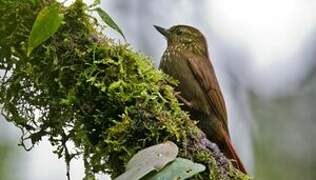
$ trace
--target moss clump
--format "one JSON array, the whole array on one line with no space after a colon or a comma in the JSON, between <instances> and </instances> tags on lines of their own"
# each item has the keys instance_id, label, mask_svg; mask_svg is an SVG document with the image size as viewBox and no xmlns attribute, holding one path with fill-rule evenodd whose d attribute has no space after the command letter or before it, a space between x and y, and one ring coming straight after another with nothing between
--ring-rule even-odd
<instances>
[{"instance_id":1,"label":"moss clump","mask_svg":"<svg viewBox=\"0 0 316 180\"><path fill-rule=\"evenodd\" d=\"M44 6L56 2L52 0L26 1L0 1L0 26L0 67L2 71L0 89L0 101L3 106L3 114L7 120L13 123L22 130L21 145L28 150L25 141L31 141L32 146L46 136L55 148L54 152L60 157L64 157L68 168L72 158L82 155L84 160L86 174L86 178L94 178L94 174L101 172L106 172L116 176L122 172L127 162L139 149L168 140L175 141L182 150L181 156L195 158L187 149L188 137L194 138L198 133L196 126L181 109L174 95L172 86L176 85L175 81L171 79L155 68L147 57L134 51L126 45L114 43L111 39L105 38L96 30L99 26L93 18L87 15L88 7L80 0L68 7L61 6L65 17L64 23L56 34L33 51L30 57L26 56L27 43L31 28L37 14ZM211 162L215 169L216 163L211 154L207 154L202 158L197 159L206 165ZM74 148L68 149L69 144L74 144ZM197 153L204 149L195 149ZM207 174L204 178L211 177Z\"/></svg>"}]
</instances>

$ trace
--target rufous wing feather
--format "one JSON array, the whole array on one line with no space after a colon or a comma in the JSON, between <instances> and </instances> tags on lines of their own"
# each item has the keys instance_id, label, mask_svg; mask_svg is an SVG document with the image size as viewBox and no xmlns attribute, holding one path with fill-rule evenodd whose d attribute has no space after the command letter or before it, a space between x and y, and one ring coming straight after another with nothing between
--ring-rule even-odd
<instances>
[{"instance_id":1,"label":"rufous wing feather","mask_svg":"<svg viewBox=\"0 0 316 180\"><path fill-rule=\"evenodd\" d=\"M220 89L215 73L215 72L210 61L207 57L199 57L192 55L194 54L187 53L186 55L185 53L186 60L194 75L204 92L207 96L209 105L212 110L216 115L216 116L223 124L223 126L228 134L229 134L227 121L227 115L226 108L223 96Z\"/></svg>"},{"instance_id":2,"label":"rufous wing feather","mask_svg":"<svg viewBox=\"0 0 316 180\"><path fill-rule=\"evenodd\" d=\"M227 114L224 99L222 94L216 77L215 72L210 61L208 57L199 57L189 54L185 54L186 60L192 72L199 83L204 92L207 96L209 105L211 109L221 123L220 127L217 133L220 136L214 139L221 139L217 143L227 158L234 160L233 165L242 172L247 173L244 166L241 161L234 148L230 139L228 128L227 118Z\"/></svg>"}]
</instances>

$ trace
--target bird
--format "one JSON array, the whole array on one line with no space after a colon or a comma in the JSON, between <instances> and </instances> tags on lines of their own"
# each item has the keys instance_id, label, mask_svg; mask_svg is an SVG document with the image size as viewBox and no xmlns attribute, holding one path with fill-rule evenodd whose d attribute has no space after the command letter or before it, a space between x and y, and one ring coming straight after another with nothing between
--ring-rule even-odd
<instances>
[{"instance_id":1,"label":"bird","mask_svg":"<svg viewBox=\"0 0 316 180\"><path fill-rule=\"evenodd\" d=\"M175 86L176 96L180 102L182 102L184 110L189 112L191 119L198 121L198 126L206 135L207 139L217 144L222 153L228 158L232 160L232 164L243 173L247 174L245 167L239 157L233 145L229 134L227 113L225 103L216 75L209 56L206 39L202 33L197 29L188 25L175 25L167 29L156 25L154 25L157 31L161 33L167 40L167 47L162 56L160 61L159 68L160 70L177 80L179 83L176 88Z\"/></svg>"}]
</instances>

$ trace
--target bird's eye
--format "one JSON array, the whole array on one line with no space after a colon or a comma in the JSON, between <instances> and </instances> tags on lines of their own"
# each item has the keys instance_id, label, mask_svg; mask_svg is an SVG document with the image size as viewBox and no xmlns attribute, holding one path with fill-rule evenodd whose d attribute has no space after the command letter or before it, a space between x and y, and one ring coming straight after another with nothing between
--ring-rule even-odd
<instances>
[{"instance_id":1,"label":"bird's eye","mask_svg":"<svg viewBox=\"0 0 316 180\"><path fill-rule=\"evenodd\" d=\"M179 29L176 31L177 36L178 35L182 35L183 33L183 31Z\"/></svg>"}]
</instances>

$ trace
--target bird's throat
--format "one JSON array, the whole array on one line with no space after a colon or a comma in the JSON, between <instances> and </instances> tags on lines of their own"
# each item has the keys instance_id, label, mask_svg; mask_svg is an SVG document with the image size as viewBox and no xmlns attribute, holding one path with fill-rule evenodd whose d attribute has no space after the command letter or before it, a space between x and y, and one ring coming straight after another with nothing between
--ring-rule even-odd
<instances>
[{"instance_id":1,"label":"bird's throat","mask_svg":"<svg viewBox=\"0 0 316 180\"><path fill-rule=\"evenodd\" d=\"M165 53L168 54L175 56L178 56L184 53L192 53L196 55L203 56L207 57L208 53L207 52L207 48L205 47L200 46L198 43L190 42L192 43L176 43L168 44L168 46Z\"/></svg>"}]
</instances>

